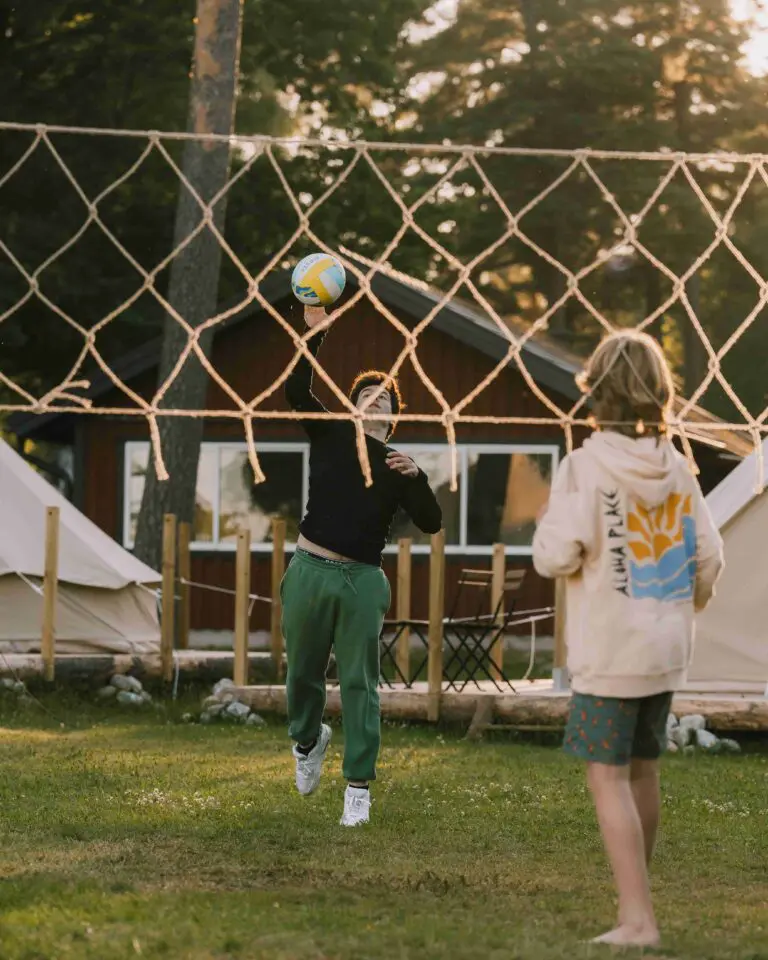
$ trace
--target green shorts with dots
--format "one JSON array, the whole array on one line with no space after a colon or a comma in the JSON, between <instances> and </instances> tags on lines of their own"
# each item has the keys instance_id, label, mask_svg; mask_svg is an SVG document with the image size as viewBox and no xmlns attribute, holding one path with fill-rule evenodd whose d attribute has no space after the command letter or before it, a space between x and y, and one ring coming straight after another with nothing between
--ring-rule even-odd
<instances>
[{"instance_id":1,"label":"green shorts with dots","mask_svg":"<svg viewBox=\"0 0 768 960\"><path fill-rule=\"evenodd\" d=\"M571 701L563 747L566 753L589 761L618 766L629 764L632 758L645 759L658 759L665 750L667 741L666 726L674 693L666 692L641 698L614 698L575 693Z\"/></svg>"}]
</instances>

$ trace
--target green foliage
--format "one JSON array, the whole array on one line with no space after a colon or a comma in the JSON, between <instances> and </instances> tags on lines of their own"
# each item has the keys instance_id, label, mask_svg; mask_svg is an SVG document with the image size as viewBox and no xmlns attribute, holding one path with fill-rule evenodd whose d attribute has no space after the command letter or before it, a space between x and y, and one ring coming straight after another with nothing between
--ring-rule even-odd
<instances>
[{"instance_id":1,"label":"green foliage","mask_svg":"<svg viewBox=\"0 0 768 960\"><path fill-rule=\"evenodd\" d=\"M738 63L747 28L734 23L726 0L690 5L648 3L624 4L619 11L602 0L568 3L561 0L522 0L513 4L490 0L464 0L453 25L415 49L410 71L431 82L402 100L399 116L410 138L530 148L586 148L643 152L659 150L767 150L766 80L749 76ZM531 240L575 274L618 243L626 229L585 171L580 171L523 218L519 225ZM566 293L565 277L527 244L511 240L479 267L475 278L502 314L533 320ZM677 275L686 272L714 237L716 229L687 180L679 173L638 230L638 240ZM597 270L581 284L585 296L615 324L636 324L670 297L673 285L638 252ZM697 312L716 347L723 343L756 305L756 287L730 254L718 254L701 270ZM495 205L475 174L461 174L452 181L461 188L454 197L429 209L430 232L442 221L456 224L445 245L465 262L500 235L499 218L487 214ZM507 205L516 213L566 169L565 161L492 157L482 164ZM667 168L654 162L594 161L593 168L628 216L640 212ZM757 182L744 198L736 222L735 241L765 277L759 213L766 185ZM601 331L592 315L573 297L550 323L554 334L578 352L589 349ZM723 215L746 174L746 165L692 170L713 206ZM768 396L735 355L725 367L754 413L762 409ZM678 336L691 322L677 305L666 313ZM753 350L766 340L764 316L760 321L745 342ZM706 397L726 415L740 416L713 390ZM697 385L706 369L698 369L694 381ZM472 199L460 193L469 186Z\"/></svg>"},{"instance_id":2,"label":"green foliage","mask_svg":"<svg viewBox=\"0 0 768 960\"><path fill-rule=\"evenodd\" d=\"M4 92L3 120L125 129L184 130L186 125L188 78L193 47L195 3L161 0L60 2L41 0L32 4L0 7L0 83ZM372 95L392 97L397 69L394 55L403 23L423 7L419 0L387 0L386 4L343 0L327 10L306 5L298 19L295 5L278 0L246 0L237 127L241 133L282 134L294 132L297 122L364 128ZM83 225L88 211L43 143L23 167L0 191L4 211L0 237L30 274ZM41 274L42 293L87 330L136 291L142 279L93 224L74 247ZM151 270L170 253L179 183L169 166L156 152L98 207L105 222L146 270ZM34 297L3 324L3 371L35 392L56 383L76 360L84 343L81 335ZM275 247L280 225L292 217L288 203L264 159L230 204L227 231L244 260L256 270ZM130 169L147 143L139 139L54 135L51 139L90 199ZM163 311L146 293L99 333L95 346L110 359L159 331ZM29 288L12 262L0 252L0 314L26 294ZM34 141L31 134L0 133L0 179ZM239 291L236 271L224 271L221 294L226 299ZM166 292L168 269L158 275L157 289ZM298 97L298 110L290 111L291 96Z\"/></svg>"},{"instance_id":3,"label":"green foliage","mask_svg":"<svg viewBox=\"0 0 768 960\"><path fill-rule=\"evenodd\" d=\"M377 140L466 143L545 149L768 151L768 81L748 75L738 62L748 28L733 21L727 0L705 0L697 4L635 2L618 7L603 0L462 0L454 23L424 42L412 42L406 25L424 15L429 0L343 0L329 8L274 0L246 0L237 129L243 133L316 133L331 143L340 134ZM0 10L0 78L5 93L3 119L148 129L185 128L195 3L43 0ZM533 247L538 247L576 273L619 244L626 227L582 168L518 222L530 242L512 237L476 266L472 279L500 314L528 324L566 295L566 277ZM43 146L0 192L4 211L0 237L31 272L82 225L87 211ZM87 329L138 289L140 278L92 225L74 248L41 276L43 292ZM145 269L153 269L170 251L178 182L164 160L156 155L99 206L106 221ZM298 219L268 158L261 155L231 191L226 236L246 267L254 274L293 236ZM341 187L313 216L311 226L324 242L374 257L380 255L401 225L401 211L363 159ZM466 263L505 233L507 222L478 171L464 167L417 212L416 221L453 256ZM3 325L3 370L36 390L55 382L77 358L83 339L38 301L32 300ZM690 268L715 237L716 228L687 179L679 172L637 230L637 240L678 276ZM674 285L637 250L626 250L581 281L583 295L615 325L637 324L671 297ZM758 287L722 245L701 268L689 294L715 349L728 341L757 305ZM91 198L130 167L143 147L140 141L58 136L53 140ZM565 158L485 156L480 165L511 212L518 213L568 168ZM352 152L306 147L274 154L305 209L346 172ZM370 155L407 205L419 199L446 173L455 157L382 150ZM601 160L592 167L627 215L641 211L666 168L655 162ZM753 414L768 402L761 376L748 357L767 348L765 315L759 314L722 366ZM729 235L762 277L768 276L764 211L767 187L758 176L741 202ZM678 302L654 326L689 390L706 374L707 356L690 340L691 322ZM146 293L97 336L97 346L107 358L118 355L159 329L161 308ZM456 270L411 230L388 259L401 271L447 290ZM571 296L550 320L551 334L578 353L590 349L601 330L589 308ZM690 171L720 216L738 194L747 166L719 164ZM28 290L15 268L0 253L0 314ZM0 134L0 177L32 140L26 134ZM244 295L247 287L234 265L224 262L221 299ZM716 385L703 396L703 402L731 420L742 416ZM286 261L309 251L314 243L302 237L286 254ZM168 269L157 275L158 290L165 291Z\"/></svg>"}]
</instances>

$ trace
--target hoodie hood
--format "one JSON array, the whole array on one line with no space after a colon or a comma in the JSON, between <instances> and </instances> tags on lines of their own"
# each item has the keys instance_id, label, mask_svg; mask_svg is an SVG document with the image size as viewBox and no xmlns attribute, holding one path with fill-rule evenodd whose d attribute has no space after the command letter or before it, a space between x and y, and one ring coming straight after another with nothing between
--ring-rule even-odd
<instances>
[{"instance_id":1,"label":"hoodie hood","mask_svg":"<svg viewBox=\"0 0 768 960\"><path fill-rule=\"evenodd\" d=\"M676 475L679 468L678 456L670 441L665 438L642 437L635 439L613 432L597 432L585 441L582 448L585 454L596 461L617 483L645 507L651 509L664 503L677 486Z\"/></svg>"}]
</instances>

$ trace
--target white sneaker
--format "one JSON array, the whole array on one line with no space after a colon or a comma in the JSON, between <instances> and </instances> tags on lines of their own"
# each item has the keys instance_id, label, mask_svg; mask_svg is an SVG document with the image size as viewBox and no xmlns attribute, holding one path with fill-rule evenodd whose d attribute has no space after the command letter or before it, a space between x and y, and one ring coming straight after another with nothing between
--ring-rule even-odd
<instances>
[{"instance_id":1,"label":"white sneaker","mask_svg":"<svg viewBox=\"0 0 768 960\"><path fill-rule=\"evenodd\" d=\"M344 811L340 824L344 826L358 826L369 822L371 801L369 789L348 786L345 793Z\"/></svg>"},{"instance_id":2,"label":"white sneaker","mask_svg":"<svg viewBox=\"0 0 768 960\"><path fill-rule=\"evenodd\" d=\"M298 750L298 745L294 745L293 754L296 760L296 770L295 779L298 792L303 795L309 795L317 788L321 775L323 762L332 734L330 726L322 724L319 736L313 749L306 755Z\"/></svg>"}]
</instances>

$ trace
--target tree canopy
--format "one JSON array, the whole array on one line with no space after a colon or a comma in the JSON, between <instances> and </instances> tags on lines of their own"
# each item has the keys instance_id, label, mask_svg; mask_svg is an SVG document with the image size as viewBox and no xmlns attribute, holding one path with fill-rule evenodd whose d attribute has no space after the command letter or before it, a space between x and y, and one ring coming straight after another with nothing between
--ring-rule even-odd
<instances>
[{"instance_id":1,"label":"tree canopy","mask_svg":"<svg viewBox=\"0 0 768 960\"><path fill-rule=\"evenodd\" d=\"M236 125L241 133L311 133L331 142L340 135L390 141L632 151L767 151L768 82L745 71L740 52L748 26L733 21L727 1L609 3L603 0L460 0L454 22L421 43L409 25L426 15L428 0L341 0L330 7L274 0L247 0ZM185 127L195 3L40 0L33 4L0 6L0 64L5 120L123 128L180 130ZM85 222L86 208L43 145L1 190L4 213L0 237L31 273ZM575 273L621 242L625 225L582 167L519 221L526 238ZM92 224L76 245L41 275L41 289L87 328L132 294L141 280ZM150 270L170 252L178 180L157 154L99 205L104 219L144 267ZM259 157L230 192L226 236L250 271L256 272L295 230L296 216L266 157ZM517 236L479 263L472 279L500 314L525 324L537 319L566 293L566 276ZM507 221L477 170L459 170L418 213L417 221L460 261L467 262L504 233ZM377 257L401 225L401 212L364 161L313 218L312 225L328 244ZM82 339L45 306L33 298L2 325L3 371L36 391L55 381L76 357ZM690 182L679 171L637 229L638 241L677 275L684 273L711 243L717 230ZM582 291L614 324L636 324L669 298L673 284L638 250L627 246L583 280ZM693 276L687 291L716 349L748 318L759 300L756 282L722 243ZM145 144L137 140L56 135L54 144L91 198L128 169ZM513 214L547 188L568 166L564 158L489 156L480 159L482 170ZM306 146L278 154L291 186L306 206L346 170L352 153ZM593 160L593 169L628 217L642 210L666 166L641 160ZM412 203L447 173L452 157L381 150L371 154L405 202ZM764 217L767 184L758 175L740 201L728 234L761 276L768 275ZM754 413L768 402L759 369L748 358L768 345L765 317L761 312L723 363L726 374ZM707 359L690 335L691 322L676 304L653 325L689 392L706 372ZM97 343L107 357L121 352L159 330L163 313L146 293L99 335ZM456 275L447 261L409 230L389 259L397 269L446 289ZM748 171L747 165L721 162L690 167L697 183L720 217L729 209ZM551 319L550 333L578 353L589 349L599 332L593 316L572 296ZM0 252L0 314L27 291L26 282ZM31 143L31 135L4 132L0 134L0 178ZM710 388L702 402L729 419L738 416L718 386ZM225 264L221 285L222 300L244 290L242 278ZM308 251L307 242L295 245L292 257Z\"/></svg>"}]
</instances>

